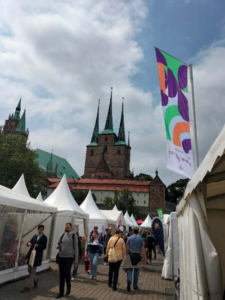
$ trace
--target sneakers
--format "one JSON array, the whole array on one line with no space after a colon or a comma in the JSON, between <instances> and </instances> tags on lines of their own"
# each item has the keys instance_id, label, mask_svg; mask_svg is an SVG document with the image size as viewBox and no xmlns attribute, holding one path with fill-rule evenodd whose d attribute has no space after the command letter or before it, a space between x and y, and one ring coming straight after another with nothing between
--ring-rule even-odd
<instances>
[{"instance_id":1,"label":"sneakers","mask_svg":"<svg viewBox=\"0 0 225 300\"><path fill-rule=\"evenodd\" d=\"M67 287L66 296L69 296L71 292L71 287Z\"/></svg>"},{"instance_id":2,"label":"sneakers","mask_svg":"<svg viewBox=\"0 0 225 300\"><path fill-rule=\"evenodd\" d=\"M55 297L56 299L61 298L65 295L62 294L60 293L56 296Z\"/></svg>"},{"instance_id":3,"label":"sneakers","mask_svg":"<svg viewBox=\"0 0 225 300\"><path fill-rule=\"evenodd\" d=\"M96 277L95 277L92 279L96 280Z\"/></svg>"},{"instance_id":4,"label":"sneakers","mask_svg":"<svg viewBox=\"0 0 225 300\"><path fill-rule=\"evenodd\" d=\"M94 278L91 274L89 278L92 279Z\"/></svg>"},{"instance_id":5,"label":"sneakers","mask_svg":"<svg viewBox=\"0 0 225 300\"><path fill-rule=\"evenodd\" d=\"M71 281L75 281L75 278L73 277L72 276Z\"/></svg>"},{"instance_id":6,"label":"sneakers","mask_svg":"<svg viewBox=\"0 0 225 300\"><path fill-rule=\"evenodd\" d=\"M105 263L104 262L104 266L107 266L109 264Z\"/></svg>"}]
</instances>

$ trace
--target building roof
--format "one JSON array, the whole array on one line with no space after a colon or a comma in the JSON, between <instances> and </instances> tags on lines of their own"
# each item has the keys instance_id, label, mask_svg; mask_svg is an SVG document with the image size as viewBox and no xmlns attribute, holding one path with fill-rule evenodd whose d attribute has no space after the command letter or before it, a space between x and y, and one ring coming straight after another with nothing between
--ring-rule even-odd
<instances>
[{"instance_id":1,"label":"building roof","mask_svg":"<svg viewBox=\"0 0 225 300\"><path fill-rule=\"evenodd\" d=\"M14 116L13 114L13 119L20 120L20 116L21 106L21 99L20 99L15 111Z\"/></svg>"},{"instance_id":2,"label":"building roof","mask_svg":"<svg viewBox=\"0 0 225 300\"><path fill-rule=\"evenodd\" d=\"M79 180L67 179L68 184L71 190L72 189L79 190L83 190L102 191L122 191L125 189L127 189L132 192L149 193L149 187L151 183L151 181L145 181L127 180L105 179L81 179ZM48 187L52 188L56 188L58 185L60 181L60 179L54 178L48 178L48 184L47 182Z\"/></svg>"},{"instance_id":3,"label":"building roof","mask_svg":"<svg viewBox=\"0 0 225 300\"><path fill-rule=\"evenodd\" d=\"M121 117L119 130L118 135L118 142L126 144L125 130L124 119L124 105L122 102L122 108Z\"/></svg>"},{"instance_id":4,"label":"building roof","mask_svg":"<svg viewBox=\"0 0 225 300\"><path fill-rule=\"evenodd\" d=\"M25 134L26 132L26 110L25 110L21 118L17 127L16 132L20 132Z\"/></svg>"},{"instance_id":5,"label":"building roof","mask_svg":"<svg viewBox=\"0 0 225 300\"><path fill-rule=\"evenodd\" d=\"M93 133L92 137L91 142L88 146L98 146L98 142L99 126L99 111L100 99L99 101L97 113L95 125L93 132Z\"/></svg>"},{"instance_id":6,"label":"building roof","mask_svg":"<svg viewBox=\"0 0 225 300\"><path fill-rule=\"evenodd\" d=\"M97 167L94 172L95 173L99 172L108 173L112 174L112 173L106 161L104 156L104 152L103 151L103 155Z\"/></svg>"},{"instance_id":7,"label":"building roof","mask_svg":"<svg viewBox=\"0 0 225 300\"><path fill-rule=\"evenodd\" d=\"M58 163L57 172L57 176L58 178L62 178L65 173L68 179L69 178L75 178L75 179L79 178L79 176L66 159L58 156L54 154L40 149L36 149L36 151L38 155L37 161L39 165L42 169L47 170L48 162L49 164L50 159L52 159L53 170L55 168ZM51 156L52 154L52 158Z\"/></svg>"},{"instance_id":8,"label":"building roof","mask_svg":"<svg viewBox=\"0 0 225 300\"><path fill-rule=\"evenodd\" d=\"M104 131L103 131L99 134L110 134L114 133L113 128L113 121L112 106L112 87L111 89L111 93L110 102L109 106L108 113L105 125Z\"/></svg>"}]
</instances>

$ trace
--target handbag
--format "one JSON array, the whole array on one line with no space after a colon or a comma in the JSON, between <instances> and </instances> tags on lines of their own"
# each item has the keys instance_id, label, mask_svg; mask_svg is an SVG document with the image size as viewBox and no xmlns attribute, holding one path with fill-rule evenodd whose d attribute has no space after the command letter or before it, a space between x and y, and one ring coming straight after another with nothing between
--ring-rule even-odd
<instances>
[{"instance_id":1,"label":"handbag","mask_svg":"<svg viewBox=\"0 0 225 300\"><path fill-rule=\"evenodd\" d=\"M36 250L32 250L31 253L29 260L29 264L32 268L34 265L36 254Z\"/></svg>"},{"instance_id":2,"label":"handbag","mask_svg":"<svg viewBox=\"0 0 225 300\"><path fill-rule=\"evenodd\" d=\"M129 253L132 265L134 265L134 266L138 264L142 259L142 257L140 253L132 252L130 251Z\"/></svg>"},{"instance_id":3,"label":"handbag","mask_svg":"<svg viewBox=\"0 0 225 300\"><path fill-rule=\"evenodd\" d=\"M117 243L120 238L121 237L119 237L114 245L114 247L109 250L108 257L108 262L111 263L116 263L118 261L115 250L115 247Z\"/></svg>"}]
</instances>

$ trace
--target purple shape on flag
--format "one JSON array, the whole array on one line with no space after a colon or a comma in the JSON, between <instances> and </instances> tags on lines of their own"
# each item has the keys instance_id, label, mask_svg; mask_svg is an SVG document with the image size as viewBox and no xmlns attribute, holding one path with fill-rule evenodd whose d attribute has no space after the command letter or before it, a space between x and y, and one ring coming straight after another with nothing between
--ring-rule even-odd
<instances>
[{"instance_id":1,"label":"purple shape on flag","mask_svg":"<svg viewBox=\"0 0 225 300\"><path fill-rule=\"evenodd\" d=\"M179 67L178 72L178 77L179 85L180 89L185 89L187 85L187 66L183 65Z\"/></svg>"},{"instance_id":2,"label":"purple shape on flag","mask_svg":"<svg viewBox=\"0 0 225 300\"><path fill-rule=\"evenodd\" d=\"M188 107L188 103L187 99L180 89L178 89L178 109L180 114L185 121L189 122L189 116Z\"/></svg>"},{"instance_id":3,"label":"purple shape on flag","mask_svg":"<svg viewBox=\"0 0 225 300\"><path fill-rule=\"evenodd\" d=\"M175 77L172 71L172 69L171 71L168 67L168 95L170 98L174 98L176 96L177 92L177 82Z\"/></svg>"},{"instance_id":4,"label":"purple shape on flag","mask_svg":"<svg viewBox=\"0 0 225 300\"><path fill-rule=\"evenodd\" d=\"M161 96L162 106L166 106L168 103L168 96L166 94L165 95L161 89Z\"/></svg>"},{"instance_id":5,"label":"purple shape on flag","mask_svg":"<svg viewBox=\"0 0 225 300\"><path fill-rule=\"evenodd\" d=\"M191 144L191 140L190 139L186 139L182 141L182 145L185 152L186 153L187 153L192 149Z\"/></svg>"},{"instance_id":6,"label":"purple shape on flag","mask_svg":"<svg viewBox=\"0 0 225 300\"><path fill-rule=\"evenodd\" d=\"M155 47L156 52L157 62L161 63L166 66L167 66L167 63L165 58L161 52L156 48Z\"/></svg>"}]
</instances>

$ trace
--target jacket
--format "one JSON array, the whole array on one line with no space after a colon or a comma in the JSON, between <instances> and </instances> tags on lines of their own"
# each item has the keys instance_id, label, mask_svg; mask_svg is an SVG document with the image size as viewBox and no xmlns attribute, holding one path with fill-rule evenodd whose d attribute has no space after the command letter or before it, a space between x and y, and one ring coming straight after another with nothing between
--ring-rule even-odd
<instances>
[{"instance_id":1,"label":"jacket","mask_svg":"<svg viewBox=\"0 0 225 300\"><path fill-rule=\"evenodd\" d=\"M101 241L99 241L99 244L93 247L92 248L91 242L92 244L91 240L90 240L86 248L86 251L92 253L99 253L100 255L103 254L103 246ZM93 249L93 248L97 248L98 249ZM99 247L96 247L97 246Z\"/></svg>"},{"instance_id":2,"label":"jacket","mask_svg":"<svg viewBox=\"0 0 225 300\"><path fill-rule=\"evenodd\" d=\"M110 233L106 234L104 236L104 247L107 248L108 243L109 239L110 241L111 235Z\"/></svg>"},{"instance_id":3,"label":"jacket","mask_svg":"<svg viewBox=\"0 0 225 300\"><path fill-rule=\"evenodd\" d=\"M155 247L156 243L155 237L152 235L151 236L147 236L146 241L146 245L148 249L153 248Z\"/></svg>"},{"instance_id":4,"label":"jacket","mask_svg":"<svg viewBox=\"0 0 225 300\"><path fill-rule=\"evenodd\" d=\"M123 260L123 259L126 255L126 250L125 243L123 239L124 238L117 239L121 236L117 235L113 235L115 236L111 237L108 243L108 244L106 251L107 255L111 247L112 248L113 248L117 240L119 240L118 241L114 249L115 249L117 260L119 261Z\"/></svg>"},{"instance_id":5,"label":"jacket","mask_svg":"<svg viewBox=\"0 0 225 300\"><path fill-rule=\"evenodd\" d=\"M28 258L28 263L29 265L29 261L32 250L34 249L36 250L36 254L34 263L34 267L36 267L41 266L42 262L43 255L43 251L46 249L47 245L47 238L43 233L39 240L37 241L38 234L34 235L32 239L27 243L27 247L29 242L33 245L30 248L26 257L27 260ZM38 244L38 247L36 248L34 248L35 244Z\"/></svg>"}]
</instances>

